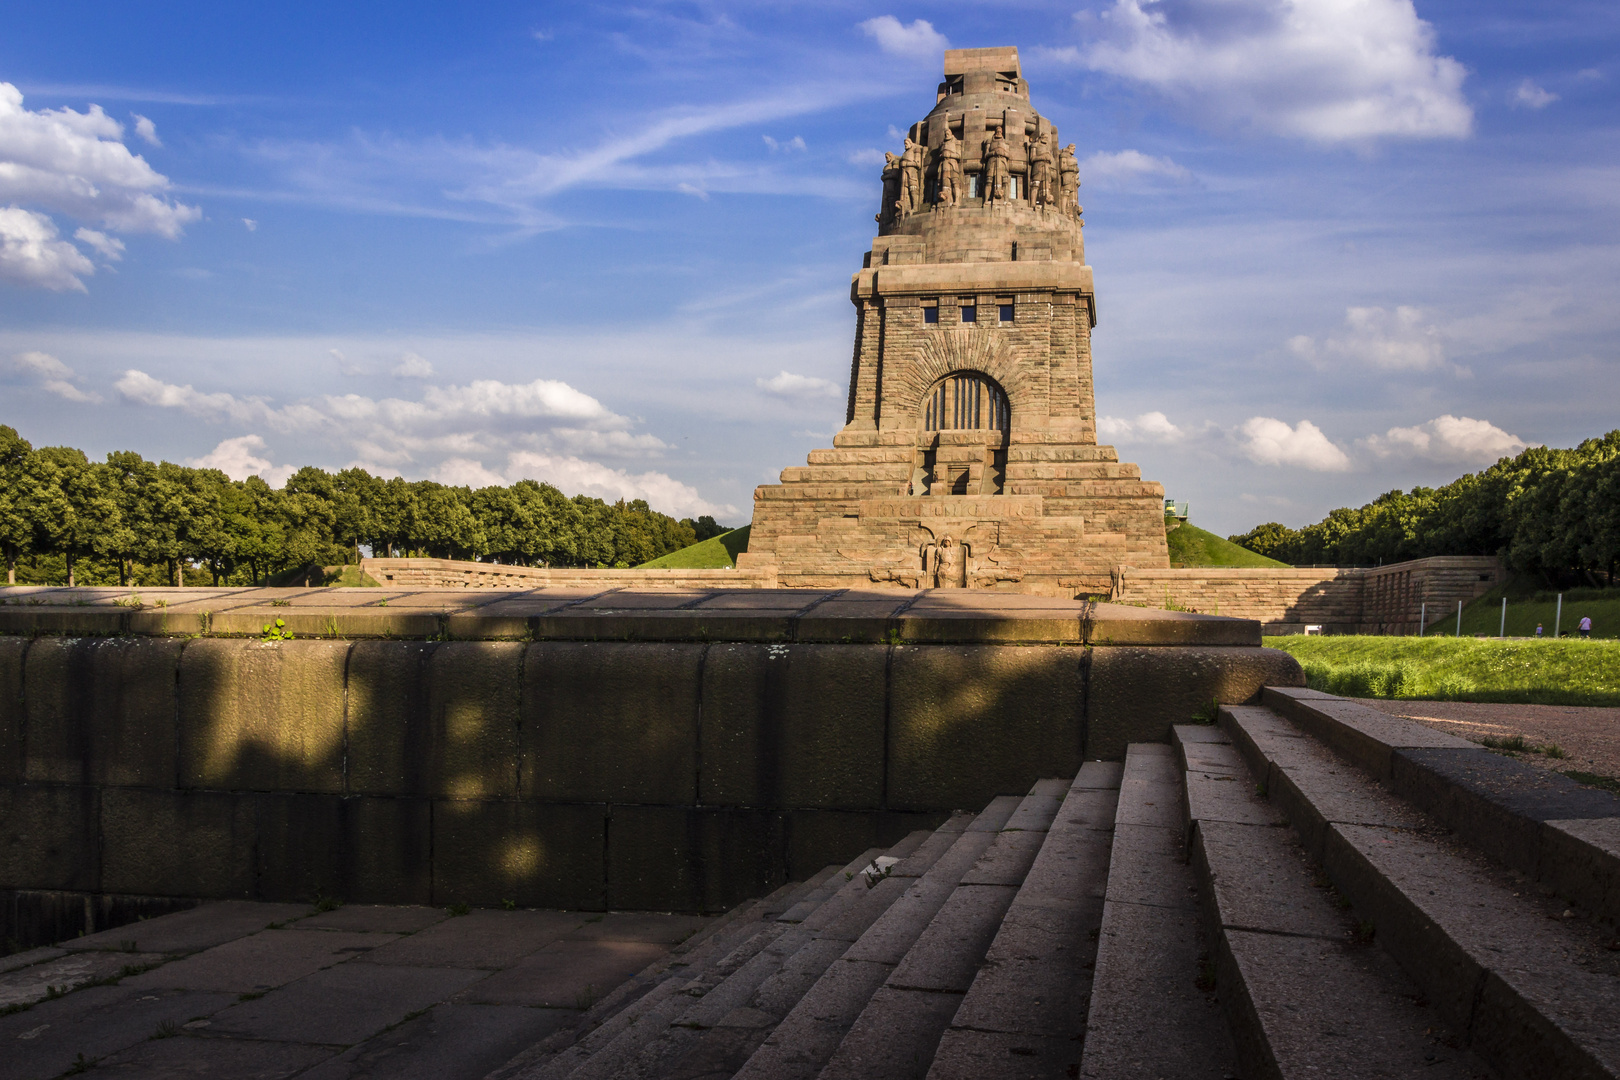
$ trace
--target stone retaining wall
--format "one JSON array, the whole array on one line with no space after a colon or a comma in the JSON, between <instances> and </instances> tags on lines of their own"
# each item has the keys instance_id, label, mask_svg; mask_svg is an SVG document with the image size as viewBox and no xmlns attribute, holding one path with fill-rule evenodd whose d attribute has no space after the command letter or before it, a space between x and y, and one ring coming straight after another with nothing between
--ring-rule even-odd
<instances>
[{"instance_id":1,"label":"stone retaining wall","mask_svg":"<svg viewBox=\"0 0 1620 1080\"><path fill-rule=\"evenodd\" d=\"M361 570L384 587L434 588L453 587L490 588L580 587L646 589L775 588L778 583L774 566L745 569L606 569L540 568L467 561L418 558L375 558L361 560Z\"/></svg>"},{"instance_id":2,"label":"stone retaining wall","mask_svg":"<svg viewBox=\"0 0 1620 1080\"><path fill-rule=\"evenodd\" d=\"M949 591L907 595L714 591L704 594L377 590L142 590L136 609L127 590L0 589L0 900L49 891L66 908L139 910L151 898L339 899L366 902L718 911L1003 794L1024 791L1039 777L1075 772L1085 758L1122 758L1128 742L1157 738L1213 701L1243 702L1267 683L1299 684L1299 667L1288 655L1261 647L1254 622L1022 597L996 608Z\"/></svg>"},{"instance_id":3,"label":"stone retaining wall","mask_svg":"<svg viewBox=\"0 0 1620 1080\"><path fill-rule=\"evenodd\" d=\"M1267 634L1302 633L1307 625L1320 625L1325 633L1416 634L1423 614L1431 625L1455 614L1457 601L1470 602L1504 579L1500 560L1494 557L1435 557L1374 568L1230 568L1120 569L1110 599L1119 603L1178 608L1258 620Z\"/></svg>"}]
</instances>

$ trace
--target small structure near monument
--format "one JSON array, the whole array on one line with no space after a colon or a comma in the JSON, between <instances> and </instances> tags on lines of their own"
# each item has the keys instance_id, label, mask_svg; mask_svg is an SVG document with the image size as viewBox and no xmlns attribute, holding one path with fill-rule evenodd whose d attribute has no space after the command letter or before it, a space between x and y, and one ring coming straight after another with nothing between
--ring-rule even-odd
<instances>
[{"instance_id":1,"label":"small structure near monument","mask_svg":"<svg viewBox=\"0 0 1620 1080\"><path fill-rule=\"evenodd\" d=\"M901 156L887 155L876 239L851 287L857 322L846 422L830 450L813 451L805 467L784 469L780 484L758 487L749 550L738 559L738 569L774 568L780 585L794 587L986 588L1055 596L1108 594L1118 567L1168 568L1162 489L1097 441L1090 344L1097 313L1091 268L1085 262L1074 144L1061 145L1054 125L1032 109L1015 48L947 50L935 108L909 130Z\"/></svg>"}]
</instances>

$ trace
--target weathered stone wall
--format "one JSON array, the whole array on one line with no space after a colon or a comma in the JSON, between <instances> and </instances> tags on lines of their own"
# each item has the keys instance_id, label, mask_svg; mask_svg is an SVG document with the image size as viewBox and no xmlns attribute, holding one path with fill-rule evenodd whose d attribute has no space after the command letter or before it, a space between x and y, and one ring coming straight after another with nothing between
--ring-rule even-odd
<instances>
[{"instance_id":1,"label":"weathered stone wall","mask_svg":"<svg viewBox=\"0 0 1620 1080\"><path fill-rule=\"evenodd\" d=\"M775 568L770 566L745 569L601 569L539 568L457 560L418 558L375 558L361 560L361 570L385 587L433 588L454 587L511 589L515 588L566 587L650 589L775 588L777 584Z\"/></svg>"},{"instance_id":2,"label":"weathered stone wall","mask_svg":"<svg viewBox=\"0 0 1620 1080\"><path fill-rule=\"evenodd\" d=\"M685 596L615 594L613 610L582 607L592 594L431 594L454 613L438 621L382 623L341 600L410 595L373 589L329 590L325 607L291 606L299 590L175 590L176 608L221 607L208 634L190 610L166 610L147 635L91 636L151 615L159 590L145 590L140 611L116 605L118 590L0 589L0 897L45 893L106 912L182 898L306 899L320 895L365 902L717 911L1001 794L1025 791L1036 778L1074 773L1085 758L1122 756L1127 742L1158 738L1213 700L1246 701L1265 683L1298 684L1299 668L1285 653L1259 648L1258 626L1244 621L1056 602L1045 607L975 608L957 596L825 595L817 616L795 590L788 613L766 606L785 594L708 593L706 615ZM226 636L279 612L294 640ZM360 636L418 628L442 640Z\"/></svg>"},{"instance_id":3,"label":"weathered stone wall","mask_svg":"<svg viewBox=\"0 0 1620 1080\"><path fill-rule=\"evenodd\" d=\"M1496 557L1435 557L1374 568L1231 568L1121 569L1111 598L1114 602L1159 607L1171 605L1187 610L1258 620L1268 634L1301 633L1307 625L1320 625L1329 633L1416 634L1423 614L1431 625L1455 613L1457 603L1477 598L1503 579L1503 567Z\"/></svg>"}]
</instances>

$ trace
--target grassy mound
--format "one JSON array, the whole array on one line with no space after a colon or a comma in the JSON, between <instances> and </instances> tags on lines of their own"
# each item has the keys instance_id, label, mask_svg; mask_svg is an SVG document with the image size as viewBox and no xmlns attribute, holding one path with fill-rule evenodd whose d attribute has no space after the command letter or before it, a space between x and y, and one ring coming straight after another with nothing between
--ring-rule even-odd
<instances>
[{"instance_id":1,"label":"grassy mound","mask_svg":"<svg viewBox=\"0 0 1620 1080\"><path fill-rule=\"evenodd\" d=\"M1320 636L1292 635L1265 639L1268 646L1288 651L1301 662L1311 688L1352 697L1413 698L1485 702L1593 706L1620 706L1620 640L1507 640L1446 637Z\"/></svg>"},{"instance_id":2,"label":"grassy mound","mask_svg":"<svg viewBox=\"0 0 1620 1080\"><path fill-rule=\"evenodd\" d=\"M1199 567L1283 567L1288 565L1251 551L1214 534L1189 524L1184 524L1166 534L1172 566Z\"/></svg>"},{"instance_id":3,"label":"grassy mound","mask_svg":"<svg viewBox=\"0 0 1620 1080\"><path fill-rule=\"evenodd\" d=\"M750 525L708 539L643 564L641 568L695 569L724 568L734 567L737 555L747 550Z\"/></svg>"}]
</instances>

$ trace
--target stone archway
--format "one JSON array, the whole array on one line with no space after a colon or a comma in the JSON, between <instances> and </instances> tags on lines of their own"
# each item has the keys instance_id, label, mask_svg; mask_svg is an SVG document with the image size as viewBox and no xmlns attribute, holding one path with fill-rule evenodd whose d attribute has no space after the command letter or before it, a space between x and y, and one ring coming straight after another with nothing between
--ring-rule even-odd
<instances>
[{"instance_id":1,"label":"stone archway","mask_svg":"<svg viewBox=\"0 0 1620 1080\"><path fill-rule=\"evenodd\" d=\"M1011 420L1010 398L996 380L980 370L958 369L949 371L930 386L917 407L917 448L907 495L999 495L1004 490L1007 450Z\"/></svg>"}]
</instances>

